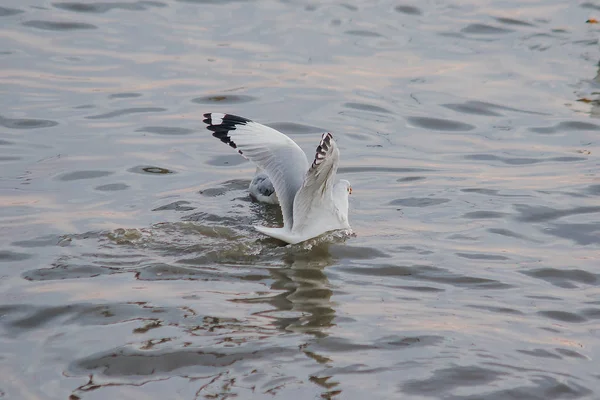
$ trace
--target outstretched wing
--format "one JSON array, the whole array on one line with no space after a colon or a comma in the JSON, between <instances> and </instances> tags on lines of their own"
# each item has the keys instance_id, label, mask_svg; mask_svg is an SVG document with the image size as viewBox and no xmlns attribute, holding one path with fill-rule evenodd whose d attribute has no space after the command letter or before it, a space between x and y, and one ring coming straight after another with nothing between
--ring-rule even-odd
<instances>
[{"instance_id":1,"label":"outstretched wing","mask_svg":"<svg viewBox=\"0 0 600 400\"><path fill-rule=\"evenodd\" d=\"M245 118L229 114L215 113L206 113L203 122L207 124L207 129L213 132L213 136L235 149L243 156L258 165L269 177L273 185L280 203L284 221L284 226L292 230L294 218L293 205L296 194L302 186L305 174L308 168L308 162L305 154L295 142L285 135L276 130Z\"/></svg>"},{"instance_id":2,"label":"outstretched wing","mask_svg":"<svg viewBox=\"0 0 600 400\"><path fill-rule=\"evenodd\" d=\"M305 224L314 224L313 219L322 217L333 210L328 210L322 209L323 204L329 202L333 204L332 193L335 175L337 171L339 162L339 151L331 133L325 133L322 137L321 141L317 148L314 160L310 168L306 174L304 181L294 200L293 213L293 217L296 222L294 226L294 231L300 232Z\"/></svg>"}]
</instances>

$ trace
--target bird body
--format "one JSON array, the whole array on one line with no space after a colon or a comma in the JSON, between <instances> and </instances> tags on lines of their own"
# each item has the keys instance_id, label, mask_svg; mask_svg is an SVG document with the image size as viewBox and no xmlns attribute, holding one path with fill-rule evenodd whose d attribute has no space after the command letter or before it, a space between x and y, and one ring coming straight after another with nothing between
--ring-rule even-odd
<instances>
[{"instance_id":1,"label":"bird body","mask_svg":"<svg viewBox=\"0 0 600 400\"><path fill-rule=\"evenodd\" d=\"M270 228L255 225L255 229L264 234L292 244L301 242L333 230L350 229L348 218L348 196L352 190L349 182L345 180L333 183L339 162L339 150L330 132L323 134L310 167L305 154L294 141L277 130L236 115L217 113L206 113L204 121L207 125L207 129L213 132L213 136L235 149L243 156L258 165L257 172L248 189L257 200L273 204L279 203L283 214L284 226L280 228Z\"/></svg>"},{"instance_id":2,"label":"bird body","mask_svg":"<svg viewBox=\"0 0 600 400\"><path fill-rule=\"evenodd\" d=\"M256 173L251 182L249 186L249 191L252 197L258 201L264 203L279 205L279 201L278 199L273 185L267 174L259 168L257 167Z\"/></svg>"}]
</instances>

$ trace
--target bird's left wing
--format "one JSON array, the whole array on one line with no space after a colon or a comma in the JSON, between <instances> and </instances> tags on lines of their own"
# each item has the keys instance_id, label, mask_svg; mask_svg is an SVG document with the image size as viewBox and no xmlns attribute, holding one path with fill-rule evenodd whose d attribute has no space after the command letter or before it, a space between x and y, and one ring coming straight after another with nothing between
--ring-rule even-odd
<instances>
[{"instance_id":1,"label":"bird's left wing","mask_svg":"<svg viewBox=\"0 0 600 400\"><path fill-rule=\"evenodd\" d=\"M292 230L294 219L293 203L297 192L302 186L308 166L306 155L294 141L282 133L274 129L252 121L248 119L230 114L216 113L206 113L203 122L207 124L207 129L213 132L213 136L235 149L243 156L253 162L267 174L272 182L281 207L285 226Z\"/></svg>"}]
</instances>

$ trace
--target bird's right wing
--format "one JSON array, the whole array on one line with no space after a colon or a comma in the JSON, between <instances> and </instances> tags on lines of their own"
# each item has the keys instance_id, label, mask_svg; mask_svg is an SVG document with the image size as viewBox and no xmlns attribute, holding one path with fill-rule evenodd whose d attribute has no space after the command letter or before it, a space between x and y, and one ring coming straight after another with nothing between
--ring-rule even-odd
<instances>
[{"instance_id":1,"label":"bird's right wing","mask_svg":"<svg viewBox=\"0 0 600 400\"><path fill-rule=\"evenodd\" d=\"M306 155L294 141L282 133L274 129L241 117L229 114L217 113L206 113L203 122L207 124L207 129L213 132L213 136L235 149L243 156L258 165L269 177L273 185L281 207L285 227L292 230L294 214L293 205L296 194L302 186L308 166Z\"/></svg>"},{"instance_id":2,"label":"bird's right wing","mask_svg":"<svg viewBox=\"0 0 600 400\"><path fill-rule=\"evenodd\" d=\"M294 231L298 232L302 230L304 224L315 224L320 222L313 219L323 218L328 218L327 213L331 211L323 209L322 205L328 201L332 201L332 191L339 162L339 150L330 132L322 135L321 141L317 148L314 160L310 168L307 172L302 186L296 195L294 202L294 210L293 217L296 222L294 226Z\"/></svg>"}]
</instances>

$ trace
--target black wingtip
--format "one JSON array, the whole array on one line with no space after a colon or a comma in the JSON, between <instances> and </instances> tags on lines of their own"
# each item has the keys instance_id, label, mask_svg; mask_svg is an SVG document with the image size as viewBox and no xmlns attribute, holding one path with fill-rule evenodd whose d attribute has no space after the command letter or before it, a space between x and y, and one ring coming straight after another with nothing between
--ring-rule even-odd
<instances>
[{"instance_id":1,"label":"black wingtip","mask_svg":"<svg viewBox=\"0 0 600 400\"><path fill-rule=\"evenodd\" d=\"M231 147L237 150L241 154L243 154L241 150L237 149L237 144L230 138L229 132L236 130L236 126L241 125L246 125L247 123L252 121L246 118L231 114L211 113L206 113L202 115L206 118L203 121L206 125L207 130L212 131L212 135Z\"/></svg>"},{"instance_id":2,"label":"black wingtip","mask_svg":"<svg viewBox=\"0 0 600 400\"><path fill-rule=\"evenodd\" d=\"M331 140L333 139L333 135L328 132L323 135L320 143L317 148L314 160L312 166L314 167L320 164L325 159L327 151L328 151L331 145Z\"/></svg>"},{"instance_id":3,"label":"black wingtip","mask_svg":"<svg viewBox=\"0 0 600 400\"><path fill-rule=\"evenodd\" d=\"M253 122L251 120L243 117L231 114L225 114L223 118L224 123L226 121L235 123L240 124L245 124L249 122Z\"/></svg>"},{"instance_id":4,"label":"black wingtip","mask_svg":"<svg viewBox=\"0 0 600 400\"><path fill-rule=\"evenodd\" d=\"M213 113L204 113L203 116L204 117L203 122L208 125L213 125L213 114L217 117L215 120L222 120L217 124L214 126L225 126L229 127L237 125L243 125L247 123L252 122L252 120L239 116L231 114Z\"/></svg>"}]
</instances>

